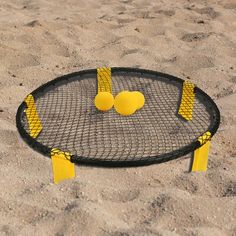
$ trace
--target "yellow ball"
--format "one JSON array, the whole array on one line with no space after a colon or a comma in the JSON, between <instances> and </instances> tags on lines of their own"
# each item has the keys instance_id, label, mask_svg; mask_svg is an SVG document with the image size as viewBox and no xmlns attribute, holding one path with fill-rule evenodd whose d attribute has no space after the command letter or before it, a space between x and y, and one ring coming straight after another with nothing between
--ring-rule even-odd
<instances>
[{"instance_id":1,"label":"yellow ball","mask_svg":"<svg viewBox=\"0 0 236 236\"><path fill-rule=\"evenodd\" d=\"M134 113L136 113L135 112L137 108L137 103L132 93L128 91L122 91L115 97L114 106L115 110L120 114L126 116L130 115Z\"/></svg>"},{"instance_id":2,"label":"yellow ball","mask_svg":"<svg viewBox=\"0 0 236 236\"><path fill-rule=\"evenodd\" d=\"M145 102L145 98L143 94L141 92L137 91L133 91L132 93L136 100L137 104L137 109L140 109L144 106Z\"/></svg>"},{"instance_id":3,"label":"yellow ball","mask_svg":"<svg viewBox=\"0 0 236 236\"><path fill-rule=\"evenodd\" d=\"M113 107L114 103L114 99L113 95L109 92L99 92L96 96L94 100L95 105L97 109L103 111L107 111Z\"/></svg>"}]
</instances>

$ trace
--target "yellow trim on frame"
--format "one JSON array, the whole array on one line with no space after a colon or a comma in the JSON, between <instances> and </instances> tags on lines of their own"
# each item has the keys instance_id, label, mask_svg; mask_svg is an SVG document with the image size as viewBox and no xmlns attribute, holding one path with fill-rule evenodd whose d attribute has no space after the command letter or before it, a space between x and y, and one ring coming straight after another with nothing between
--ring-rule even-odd
<instances>
[{"instance_id":1,"label":"yellow trim on frame","mask_svg":"<svg viewBox=\"0 0 236 236\"><path fill-rule=\"evenodd\" d=\"M33 95L31 94L29 94L24 101L26 101L25 102L27 106L26 111L25 110L28 123L30 134L30 135L32 138L36 138L38 136L42 129L42 125L39 118L37 111L36 106Z\"/></svg>"},{"instance_id":2,"label":"yellow trim on frame","mask_svg":"<svg viewBox=\"0 0 236 236\"><path fill-rule=\"evenodd\" d=\"M181 102L178 114L182 116L183 118L187 120L187 121L192 120L193 112L194 100L195 96L194 89L195 85L188 81L185 81L183 84L183 88Z\"/></svg>"},{"instance_id":3,"label":"yellow trim on frame","mask_svg":"<svg viewBox=\"0 0 236 236\"><path fill-rule=\"evenodd\" d=\"M108 92L112 93L112 85L111 72L111 68L107 68L103 67L104 68L97 68L97 77L98 89L98 93L101 92Z\"/></svg>"}]
</instances>

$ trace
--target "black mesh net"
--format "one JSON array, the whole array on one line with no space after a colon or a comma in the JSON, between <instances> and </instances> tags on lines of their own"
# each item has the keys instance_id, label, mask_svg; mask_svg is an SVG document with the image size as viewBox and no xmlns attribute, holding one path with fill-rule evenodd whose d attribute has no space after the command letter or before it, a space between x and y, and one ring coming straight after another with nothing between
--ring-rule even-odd
<instances>
[{"instance_id":1,"label":"black mesh net","mask_svg":"<svg viewBox=\"0 0 236 236\"><path fill-rule=\"evenodd\" d=\"M203 93L196 90L192 120L186 121L178 115L178 111L181 99L183 82L179 79L173 79L162 74L153 74L137 70L124 71L119 69L112 71L112 87L114 96L123 90L140 91L144 94L146 101L144 107L131 116L121 116L113 108L107 112L101 112L96 109L93 102L97 92L96 70L88 73L69 75L58 80L40 89L34 94L37 110L43 129L35 140L49 149L55 148L69 152L73 155L77 161L88 162L107 162L111 163L120 162L149 162L161 158L166 155L170 157L181 156L180 152L189 149L194 149L196 145L198 137L207 131L217 126L218 112L217 108L214 103L208 96ZM22 128L29 134L29 129L25 113L21 112L20 123Z\"/></svg>"}]
</instances>

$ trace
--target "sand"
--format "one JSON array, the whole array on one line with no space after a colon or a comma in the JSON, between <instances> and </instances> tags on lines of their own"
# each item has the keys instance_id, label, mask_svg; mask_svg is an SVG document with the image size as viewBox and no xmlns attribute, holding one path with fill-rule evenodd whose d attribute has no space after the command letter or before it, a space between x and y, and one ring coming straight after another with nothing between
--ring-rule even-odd
<instances>
[{"instance_id":1,"label":"sand","mask_svg":"<svg viewBox=\"0 0 236 236\"><path fill-rule=\"evenodd\" d=\"M167 236L186 235L213 236L236 235L236 85L236 4L234 0L180 0L176 1L120 0L67 0L33 0L0 0L0 7L0 153L0 235L101 235L107 236L160 235ZM209 167L207 173L188 173L189 156L163 164L139 168L110 169L76 166L77 176L75 180L64 182L58 185L52 184L51 160L34 151L23 142L16 129L15 116L17 108L27 94L42 84L58 76L83 69L94 68L101 66L125 66L145 68L164 72L188 79L195 83L212 97L220 108L222 120L218 133L214 136L209 157Z\"/></svg>"}]
</instances>

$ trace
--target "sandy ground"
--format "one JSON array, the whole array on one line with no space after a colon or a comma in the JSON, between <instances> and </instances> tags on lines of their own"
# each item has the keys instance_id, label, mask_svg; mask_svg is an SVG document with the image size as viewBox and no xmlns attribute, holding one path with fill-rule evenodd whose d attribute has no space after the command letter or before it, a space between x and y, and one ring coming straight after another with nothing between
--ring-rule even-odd
<instances>
[{"instance_id":1,"label":"sandy ground","mask_svg":"<svg viewBox=\"0 0 236 236\"><path fill-rule=\"evenodd\" d=\"M186 235L213 236L236 235L236 85L236 4L234 0L192 0L187 1L109 0L0 0L0 7L0 172L0 235L102 235L107 236L150 235L167 236ZM140 168L122 169L107 169L76 166L77 178L72 181L67 181L59 185L52 184L51 160L31 150L20 138L15 125L15 116L17 108L27 94L40 85L60 75L83 69L94 68L101 66L127 66L151 69L190 79L214 98L221 111L222 121L219 131L212 141L208 171L204 173L188 173L189 159L181 159L167 163Z\"/></svg>"}]
</instances>

